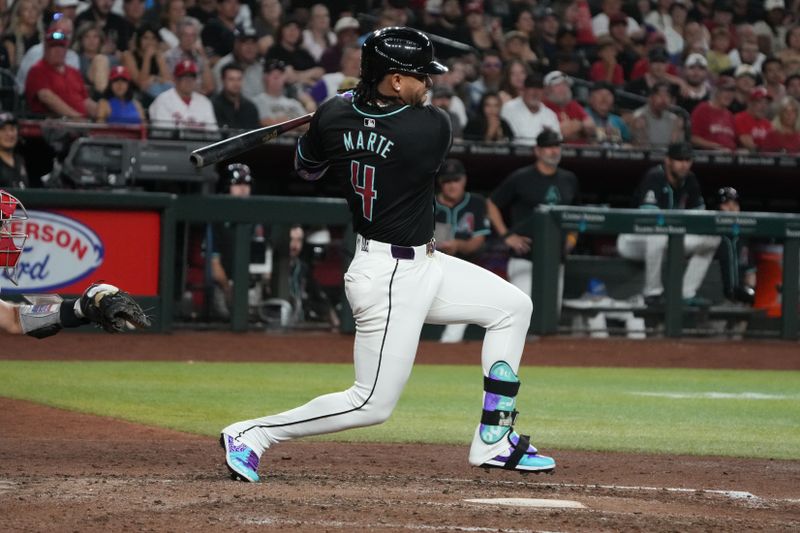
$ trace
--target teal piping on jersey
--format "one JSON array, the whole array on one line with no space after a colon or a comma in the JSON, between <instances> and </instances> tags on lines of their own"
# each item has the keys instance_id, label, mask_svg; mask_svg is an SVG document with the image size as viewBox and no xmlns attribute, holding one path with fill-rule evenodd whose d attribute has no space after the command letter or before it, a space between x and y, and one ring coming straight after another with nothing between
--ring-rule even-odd
<instances>
[{"instance_id":1,"label":"teal piping on jersey","mask_svg":"<svg viewBox=\"0 0 800 533\"><path fill-rule=\"evenodd\" d=\"M460 203L452 208L450 208L436 201L436 209L444 211L447 216L449 225L454 228L457 228L458 216L459 211L465 207L469 201L471 197L470 193L468 191ZM490 234L490 230L479 230L471 233L471 236L482 236Z\"/></svg>"},{"instance_id":2,"label":"teal piping on jersey","mask_svg":"<svg viewBox=\"0 0 800 533\"><path fill-rule=\"evenodd\" d=\"M409 105L405 105L402 107L393 111L383 114L370 114L360 110L353 101L352 106L355 111L364 116L372 118L380 118L390 116L401 112L410 107Z\"/></svg>"},{"instance_id":3,"label":"teal piping on jersey","mask_svg":"<svg viewBox=\"0 0 800 533\"><path fill-rule=\"evenodd\" d=\"M304 156L301 149L300 143L298 142L296 149L296 151L299 157L304 161L316 166L325 164L327 162L321 162L310 159Z\"/></svg>"}]
</instances>

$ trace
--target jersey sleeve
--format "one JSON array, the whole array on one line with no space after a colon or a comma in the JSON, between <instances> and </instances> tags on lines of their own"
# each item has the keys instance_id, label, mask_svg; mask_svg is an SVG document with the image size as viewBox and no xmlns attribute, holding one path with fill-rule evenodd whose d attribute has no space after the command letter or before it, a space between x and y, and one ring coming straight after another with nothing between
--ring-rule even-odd
<instances>
[{"instance_id":1,"label":"jersey sleeve","mask_svg":"<svg viewBox=\"0 0 800 533\"><path fill-rule=\"evenodd\" d=\"M498 208L503 209L510 205L516 196L517 170L511 174L491 193L490 198L491 200Z\"/></svg>"},{"instance_id":2,"label":"jersey sleeve","mask_svg":"<svg viewBox=\"0 0 800 533\"><path fill-rule=\"evenodd\" d=\"M703 210L707 209L705 203L698 180L694 174L687 175L688 195L686 209Z\"/></svg>"},{"instance_id":3,"label":"jersey sleeve","mask_svg":"<svg viewBox=\"0 0 800 533\"><path fill-rule=\"evenodd\" d=\"M325 158L322 143L322 126L320 126L320 122L324 108L320 108L314 115L311 121L308 131L301 136L298 140L295 153L294 164L295 169L300 177L306 180L313 181L321 178L328 169L329 163Z\"/></svg>"}]
</instances>

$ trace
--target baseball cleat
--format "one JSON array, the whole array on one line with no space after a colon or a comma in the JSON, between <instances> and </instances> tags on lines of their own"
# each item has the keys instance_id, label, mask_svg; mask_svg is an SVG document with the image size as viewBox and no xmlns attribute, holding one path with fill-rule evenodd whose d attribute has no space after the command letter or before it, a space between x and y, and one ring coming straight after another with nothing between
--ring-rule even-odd
<instances>
[{"instance_id":1,"label":"baseball cleat","mask_svg":"<svg viewBox=\"0 0 800 533\"><path fill-rule=\"evenodd\" d=\"M226 465L231 474L233 480L249 482L258 482L259 478L257 471L259 464L259 458L255 452L249 447L242 443L238 443L234 438L229 435L222 433L220 437L220 444L225 451L225 455Z\"/></svg>"},{"instance_id":2,"label":"baseball cleat","mask_svg":"<svg viewBox=\"0 0 800 533\"><path fill-rule=\"evenodd\" d=\"M479 465L484 468L497 468L511 470L516 470L525 473L549 473L554 471L556 464L554 459L543 455L539 455L538 450L530 444L528 436L523 435L521 436L509 430L505 450L492 457Z\"/></svg>"}]
</instances>

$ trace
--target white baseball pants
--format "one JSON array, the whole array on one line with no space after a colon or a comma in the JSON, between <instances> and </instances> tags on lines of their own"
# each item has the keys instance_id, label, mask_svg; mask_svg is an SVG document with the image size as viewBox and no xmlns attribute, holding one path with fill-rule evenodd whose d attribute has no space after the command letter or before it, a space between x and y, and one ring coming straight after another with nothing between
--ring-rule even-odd
<instances>
[{"instance_id":1,"label":"white baseball pants","mask_svg":"<svg viewBox=\"0 0 800 533\"><path fill-rule=\"evenodd\" d=\"M398 259L390 244L366 240L358 236L354 259L344 277L346 294L356 321L354 352L355 382L349 389L315 398L303 406L275 415L236 423L224 429L224 433L237 437L259 455L274 444L291 439L381 423L389 417L400 396L412 369L423 324L473 323L486 328L481 360L484 377L495 362L506 361L517 374L532 312L532 302L527 295L491 272L463 260L438 252L427 256L425 245L413 247L413 259ZM476 418L481 406L476 405Z\"/></svg>"},{"instance_id":2,"label":"white baseball pants","mask_svg":"<svg viewBox=\"0 0 800 533\"><path fill-rule=\"evenodd\" d=\"M654 296L662 294L664 289L662 279L662 265L668 242L668 235L648 235L620 234L617 240L617 246L619 254L626 259L645 261L645 279L643 292L644 296ZM684 252L690 258L684 273L682 292L683 298L690 298L695 296L704 279L720 241L720 236L686 234L684 238Z\"/></svg>"}]
</instances>

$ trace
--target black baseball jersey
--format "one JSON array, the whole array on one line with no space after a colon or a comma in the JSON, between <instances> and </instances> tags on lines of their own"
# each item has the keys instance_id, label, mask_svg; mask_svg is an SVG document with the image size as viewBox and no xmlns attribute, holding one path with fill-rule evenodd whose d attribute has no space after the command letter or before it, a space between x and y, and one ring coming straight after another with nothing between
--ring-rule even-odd
<instances>
[{"instance_id":1,"label":"black baseball jersey","mask_svg":"<svg viewBox=\"0 0 800 533\"><path fill-rule=\"evenodd\" d=\"M355 231L368 239L404 246L415 246L427 243L433 236L435 177L449 150L452 138L450 120L446 113L434 106L414 106L395 104L382 108L357 104L350 97L334 97L322 104L314 115L308 132L301 137L297 145L295 165L305 179L317 179L326 171L342 182L352 216Z\"/></svg>"},{"instance_id":2,"label":"black baseball jersey","mask_svg":"<svg viewBox=\"0 0 800 533\"><path fill-rule=\"evenodd\" d=\"M530 165L512 172L491 195L490 199L499 209L503 210L510 207L510 230L514 231L527 219L533 214L534 209L540 205L574 205L578 202L579 192L578 179L574 173L560 168L552 175L542 174L535 165Z\"/></svg>"},{"instance_id":3,"label":"black baseball jersey","mask_svg":"<svg viewBox=\"0 0 800 533\"><path fill-rule=\"evenodd\" d=\"M668 182L664 167L660 165L649 170L645 175L635 191L633 199L633 206L641 208L662 209L668 210L673 209L705 209L705 204L697 178L692 171L688 173L682 185L676 188Z\"/></svg>"},{"instance_id":4,"label":"black baseball jersey","mask_svg":"<svg viewBox=\"0 0 800 533\"><path fill-rule=\"evenodd\" d=\"M486 201L483 196L467 192L461 202L455 206L451 207L442 204L437 201L435 207L435 221L438 229L439 225L446 226L450 234L448 239L456 239L467 240L475 236L488 236L491 232L491 227L486 214Z\"/></svg>"}]
</instances>

